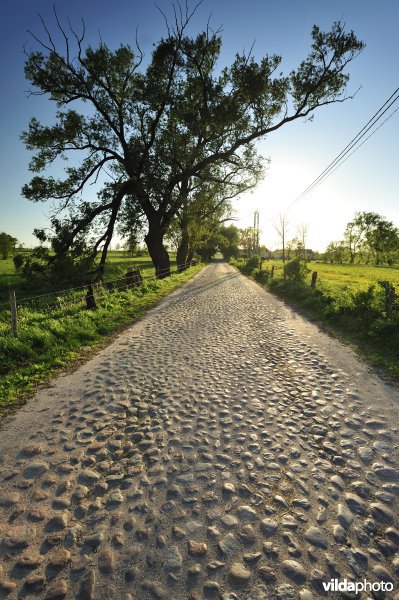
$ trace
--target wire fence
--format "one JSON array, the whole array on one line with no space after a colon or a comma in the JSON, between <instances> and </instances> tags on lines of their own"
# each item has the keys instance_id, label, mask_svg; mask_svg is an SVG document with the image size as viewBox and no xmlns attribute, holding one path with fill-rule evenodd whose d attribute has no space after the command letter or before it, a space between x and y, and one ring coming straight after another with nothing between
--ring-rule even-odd
<instances>
[{"instance_id":1,"label":"wire fence","mask_svg":"<svg viewBox=\"0 0 399 600\"><path fill-rule=\"evenodd\" d=\"M91 310L111 304L118 294L119 300L123 295L126 302L131 301L133 293L143 286L151 285L152 281L160 280L171 274L178 274L197 264L196 260L179 266L175 269L158 269L155 275L143 275L139 267L135 267L122 277L105 281L94 282L71 288L49 292L21 298L17 298L15 291L11 289L9 302L0 304L0 334L18 336L19 328L28 326L32 319L36 320L42 316L50 315L54 317L77 313L82 310Z\"/></svg>"}]
</instances>

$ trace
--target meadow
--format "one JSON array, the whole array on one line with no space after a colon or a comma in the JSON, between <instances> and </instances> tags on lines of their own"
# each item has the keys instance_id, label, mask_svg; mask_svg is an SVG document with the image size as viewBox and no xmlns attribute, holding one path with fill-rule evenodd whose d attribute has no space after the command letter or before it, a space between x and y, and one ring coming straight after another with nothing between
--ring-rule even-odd
<instances>
[{"instance_id":1,"label":"meadow","mask_svg":"<svg viewBox=\"0 0 399 600\"><path fill-rule=\"evenodd\" d=\"M30 289L29 297L24 297L25 288L23 278L11 272L9 261L1 261L0 285L5 293L10 282L17 291L18 337L13 336L10 324L10 313L7 299L0 304L0 412L20 404L42 384L61 370L71 367L108 340L115 333L130 325L155 303L188 280L201 269L201 265L194 266L181 273L174 273L166 279L156 280L152 263L148 256L130 258L116 252L109 255L105 276L106 284L93 286L97 306L96 310L88 310L85 301L87 286L56 292ZM124 274L133 268L140 268L144 283L134 287L127 287ZM172 259L172 270L176 263Z\"/></svg>"}]
</instances>

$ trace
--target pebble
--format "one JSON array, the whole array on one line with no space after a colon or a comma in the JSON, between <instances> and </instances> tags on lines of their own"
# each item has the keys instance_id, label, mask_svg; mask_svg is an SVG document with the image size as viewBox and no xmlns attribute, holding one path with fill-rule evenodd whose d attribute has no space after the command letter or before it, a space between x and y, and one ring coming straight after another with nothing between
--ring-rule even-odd
<instances>
[{"instance_id":1,"label":"pebble","mask_svg":"<svg viewBox=\"0 0 399 600\"><path fill-rule=\"evenodd\" d=\"M328 544L327 545L327 540L325 534L319 528L312 526L306 530L304 538L312 545L321 548L326 549Z\"/></svg>"},{"instance_id":2,"label":"pebble","mask_svg":"<svg viewBox=\"0 0 399 600\"><path fill-rule=\"evenodd\" d=\"M12 528L8 530L3 538L3 543L5 547L12 549L20 549L28 547L34 536L34 531L28 527L18 526L19 527Z\"/></svg>"},{"instance_id":3,"label":"pebble","mask_svg":"<svg viewBox=\"0 0 399 600\"><path fill-rule=\"evenodd\" d=\"M67 512L63 512L62 514L56 515L49 520L47 524L47 529L51 531L58 531L66 529L66 528L68 524L68 514Z\"/></svg>"},{"instance_id":4,"label":"pebble","mask_svg":"<svg viewBox=\"0 0 399 600\"><path fill-rule=\"evenodd\" d=\"M83 541L84 545L86 545L92 548L96 548L101 545L103 541L105 536L103 531L99 531L87 536L83 536Z\"/></svg>"},{"instance_id":5,"label":"pebble","mask_svg":"<svg viewBox=\"0 0 399 600\"><path fill-rule=\"evenodd\" d=\"M164 569L167 571L171 571L180 570L183 562L182 557L177 546L170 546L166 553L164 563Z\"/></svg>"},{"instance_id":6,"label":"pebble","mask_svg":"<svg viewBox=\"0 0 399 600\"><path fill-rule=\"evenodd\" d=\"M51 554L48 564L50 567L57 568L62 568L66 566L70 562L71 554L68 550L64 548L60 548Z\"/></svg>"},{"instance_id":7,"label":"pebble","mask_svg":"<svg viewBox=\"0 0 399 600\"><path fill-rule=\"evenodd\" d=\"M236 539L232 533L229 533L222 537L222 539L218 542L218 546L224 555L229 556L234 553L237 548L238 544Z\"/></svg>"},{"instance_id":8,"label":"pebble","mask_svg":"<svg viewBox=\"0 0 399 600\"><path fill-rule=\"evenodd\" d=\"M276 534L278 525L277 522L271 519L263 519L261 522L261 530L264 536L267 537L271 537L275 535Z\"/></svg>"},{"instance_id":9,"label":"pebble","mask_svg":"<svg viewBox=\"0 0 399 600\"><path fill-rule=\"evenodd\" d=\"M192 540L188 540L187 545L188 543L188 552L190 556L199 557L199 556L203 556L206 554L207 550L207 544L200 542L199 542Z\"/></svg>"},{"instance_id":10,"label":"pebble","mask_svg":"<svg viewBox=\"0 0 399 600\"><path fill-rule=\"evenodd\" d=\"M109 575L114 571L115 567L115 562L114 555L112 549L108 548L103 548L98 554L98 563L99 571L104 574Z\"/></svg>"},{"instance_id":11,"label":"pebble","mask_svg":"<svg viewBox=\"0 0 399 600\"><path fill-rule=\"evenodd\" d=\"M21 498L20 494L16 492L4 492L0 493L0 507L11 507L19 503Z\"/></svg>"},{"instance_id":12,"label":"pebble","mask_svg":"<svg viewBox=\"0 0 399 600\"><path fill-rule=\"evenodd\" d=\"M34 462L29 464L25 467L23 472L23 476L28 479L35 479L39 477L49 470L49 465L44 462Z\"/></svg>"},{"instance_id":13,"label":"pebble","mask_svg":"<svg viewBox=\"0 0 399 600\"><path fill-rule=\"evenodd\" d=\"M85 485L90 485L95 483L99 481L100 477L100 475L96 472L92 470L86 469L79 473L78 479L78 483Z\"/></svg>"},{"instance_id":14,"label":"pebble","mask_svg":"<svg viewBox=\"0 0 399 600\"><path fill-rule=\"evenodd\" d=\"M46 580L44 576L40 574L33 574L26 578L24 585L26 589L30 592L32 592L36 593L41 591L44 587L46 583ZM85 598L82 598L82 600L86 600ZM87 600L91 600L92 599L87 599Z\"/></svg>"},{"instance_id":15,"label":"pebble","mask_svg":"<svg viewBox=\"0 0 399 600\"><path fill-rule=\"evenodd\" d=\"M257 520L258 517L256 511L251 507L246 505L242 505L237 508L237 517L242 521L252 522Z\"/></svg>"},{"instance_id":16,"label":"pebble","mask_svg":"<svg viewBox=\"0 0 399 600\"><path fill-rule=\"evenodd\" d=\"M60 579L50 584L48 588L45 596L45 600L59 600L63 598L67 595L68 591L68 585L66 579Z\"/></svg>"},{"instance_id":17,"label":"pebble","mask_svg":"<svg viewBox=\"0 0 399 600\"><path fill-rule=\"evenodd\" d=\"M349 509L342 504L338 504L338 508L337 513L338 520L342 527L346 528L350 527L354 520L354 519L353 515Z\"/></svg>"},{"instance_id":18,"label":"pebble","mask_svg":"<svg viewBox=\"0 0 399 600\"><path fill-rule=\"evenodd\" d=\"M282 562L282 571L288 578L293 580L296 583L300 584L305 582L306 578L306 572L304 568L301 564L296 561L290 560L286 560Z\"/></svg>"},{"instance_id":19,"label":"pebble","mask_svg":"<svg viewBox=\"0 0 399 600\"><path fill-rule=\"evenodd\" d=\"M152 580L145 579L141 586L144 591L150 592L156 600L167 600L167 595L165 590L159 582Z\"/></svg>"},{"instance_id":20,"label":"pebble","mask_svg":"<svg viewBox=\"0 0 399 600\"><path fill-rule=\"evenodd\" d=\"M351 493L344 494L344 498L350 510L356 514L363 515L367 513L367 508L365 503L358 495Z\"/></svg>"},{"instance_id":21,"label":"pebble","mask_svg":"<svg viewBox=\"0 0 399 600\"><path fill-rule=\"evenodd\" d=\"M392 523L394 520L394 516L392 511L382 503L370 503L370 510L373 517L378 521L384 523Z\"/></svg>"},{"instance_id":22,"label":"pebble","mask_svg":"<svg viewBox=\"0 0 399 600\"><path fill-rule=\"evenodd\" d=\"M225 529L228 529L233 528L238 525L239 522L237 518L232 515L228 514L223 516L221 519L221 523Z\"/></svg>"},{"instance_id":23,"label":"pebble","mask_svg":"<svg viewBox=\"0 0 399 600\"><path fill-rule=\"evenodd\" d=\"M232 580L237 583L240 584L248 582L251 576L251 572L241 563L236 562L232 564L229 571L229 575Z\"/></svg>"}]
</instances>

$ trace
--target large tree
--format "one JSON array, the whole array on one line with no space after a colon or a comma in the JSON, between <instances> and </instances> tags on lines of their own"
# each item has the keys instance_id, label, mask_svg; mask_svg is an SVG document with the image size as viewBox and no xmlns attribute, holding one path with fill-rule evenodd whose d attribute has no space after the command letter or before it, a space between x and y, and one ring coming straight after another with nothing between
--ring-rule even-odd
<instances>
[{"instance_id":1,"label":"large tree","mask_svg":"<svg viewBox=\"0 0 399 600\"><path fill-rule=\"evenodd\" d=\"M48 26L44 23L45 38L32 34L39 47L28 54L24 73L33 86L32 95L46 95L58 109L54 125L43 125L34 117L22 137L28 149L34 152L30 167L37 174L23 189L24 196L34 201L56 199L59 205L52 218L53 233L48 236L57 255L66 254L77 240L85 237L94 253L101 249L100 272L104 267L106 255L113 235L125 212L125 204L145 216L147 227L145 240L158 273L168 274L169 259L163 240L170 224L183 205L188 180L199 178L212 166L235 170L253 149L254 142L291 122L311 115L317 108L346 100L345 91L349 77L345 69L364 47L351 30L348 34L340 23L335 23L327 33L313 26L311 48L308 56L288 76L278 73L281 57L268 54L258 62L251 56L237 55L233 63L219 72L216 65L223 47L220 33L207 29L193 38L185 32L195 9L171 25L167 23L167 35L158 42L146 67L139 46L135 51L128 44L112 50L102 41L96 49L85 43L84 34L63 28L56 14L56 26L65 42L63 47L57 46ZM65 177L60 179L40 174L58 158L67 158L72 155L76 159L65 168ZM87 188L90 183L104 181L96 201L87 199Z\"/></svg>"}]
</instances>

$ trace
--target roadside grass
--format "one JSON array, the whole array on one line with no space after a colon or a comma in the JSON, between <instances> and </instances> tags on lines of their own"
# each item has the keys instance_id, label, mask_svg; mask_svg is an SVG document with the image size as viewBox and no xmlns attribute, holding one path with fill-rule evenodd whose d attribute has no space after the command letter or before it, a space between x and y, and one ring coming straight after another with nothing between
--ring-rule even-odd
<instances>
[{"instance_id":1,"label":"roadside grass","mask_svg":"<svg viewBox=\"0 0 399 600\"><path fill-rule=\"evenodd\" d=\"M109 341L111 336L130 325L162 298L191 278L202 269L204 265L197 265L183 272L161 280L153 279L136 288L111 290L103 295L96 310L85 310L82 301L78 305L62 307L49 311L44 308L27 306L19 309L19 329L17 339L11 335L8 311L0 312L0 408L9 408L23 404L27 397L33 393L37 387L61 370L74 366L87 356L88 352L93 351L105 342Z\"/></svg>"},{"instance_id":2,"label":"roadside grass","mask_svg":"<svg viewBox=\"0 0 399 600\"><path fill-rule=\"evenodd\" d=\"M393 317L388 318L385 311L385 291L378 281L388 281L394 284L399 296L399 267L378 267L367 265L334 265L312 262L308 264L310 272L304 283L283 279L283 261L263 262L263 269L270 272L271 265L275 265L273 280L266 274L261 282L265 287L294 307L310 319L320 324L330 333L349 343L374 365L380 368L395 381L399 383L399 306L395 305ZM255 270L248 274L241 263L236 261L235 265L246 274L259 281L259 277ZM310 288L311 271L318 272L316 288Z\"/></svg>"}]
</instances>

